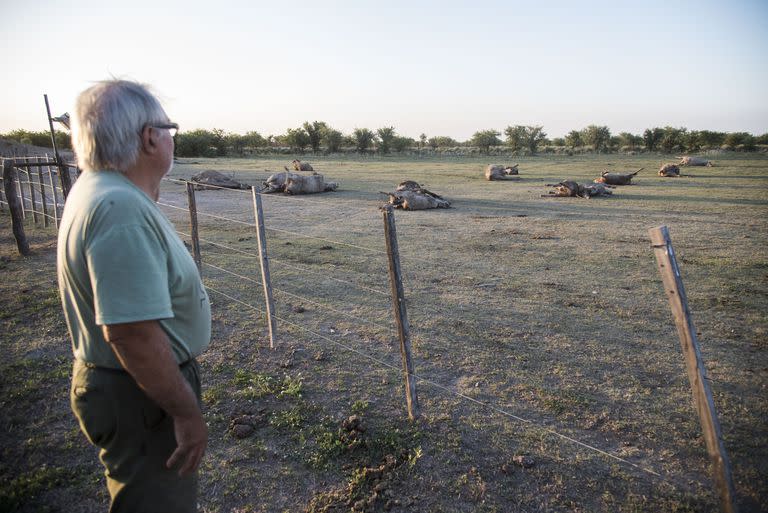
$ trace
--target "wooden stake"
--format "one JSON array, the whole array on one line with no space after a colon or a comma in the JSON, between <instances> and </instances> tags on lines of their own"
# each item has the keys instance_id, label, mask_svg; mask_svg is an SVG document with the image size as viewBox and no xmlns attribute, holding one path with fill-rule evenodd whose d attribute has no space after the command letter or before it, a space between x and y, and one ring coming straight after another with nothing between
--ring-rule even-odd
<instances>
[{"instance_id":1,"label":"wooden stake","mask_svg":"<svg viewBox=\"0 0 768 513\"><path fill-rule=\"evenodd\" d=\"M202 277L202 267L200 246L198 228L198 220L196 206L196 201L194 187L193 183L186 181L187 187L188 202L191 225L191 235L194 259L199 271L199 275Z\"/></svg>"},{"instance_id":2,"label":"wooden stake","mask_svg":"<svg viewBox=\"0 0 768 513\"><path fill-rule=\"evenodd\" d=\"M53 168L49 165L47 168L49 181L52 192L53 201L53 205L54 221L56 229L58 230L59 224L58 196L56 187L55 183L53 179ZM50 164L51 162L50 156L46 153L46 161Z\"/></svg>"},{"instance_id":3,"label":"wooden stake","mask_svg":"<svg viewBox=\"0 0 768 513\"><path fill-rule=\"evenodd\" d=\"M38 212L37 208L35 191L33 187L32 173L30 167L27 167L25 170L30 197L32 215L34 224L38 224ZM25 158L25 162L28 163L32 160L30 157Z\"/></svg>"},{"instance_id":4,"label":"wooden stake","mask_svg":"<svg viewBox=\"0 0 768 513\"><path fill-rule=\"evenodd\" d=\"M257 192L256 187L251 187L254 206L255 219L257 227L257 236L259 251L262 281L264 289L265 300L267 311L267 319L269 328L270 340L270 348L274 348L275 337L277 333L276 326L276 319L274 313L275 309L273 297L269 270L264 222L261 198L261 194Z\"/></svg>"},{"instance_id":5,"label":"wooden stake","mask_svg":"<svg viewBox=\"0 0 768 513\"><path fill-rule=\"evenodd\" d=\"M12 229L20 255L26 256L30 254L30 248L24 232L22 210L14 185L14 168L12 159L3 159L3 182L5 194L11 212L12 222Z\"/></svg>"},{"instance_id":6,"label":"wooden stake","mask_svg":"<svg viewBox=\"0 0 768 513\"><path fill-rule=\"evenodd\" d=\"M38 182L40 189L42 207L43 215L44 227L48 227L50 224L48 210L47 199L45 191L45 185L43 179L43 173L42 166L38 165L37 169L38 173ZM39 165L41 162L41 157L36 157L36 161Z\"/></svg>"},{"instance_id":7,"label":"wooden stake","mask_svg":"<svg viewBox=\"0 0 768 513\"><path fill-rule=\"evenodd\" d=\"M674 317L682 349L685 359L688 377L691 385L695 407L699 416L707 448L712 465L713 478L720 495L722 510L727 513L735 513L735 493L728 456L723 443L722 435L703 360L688 305L687 298L667 226L649 229L652 246L657 260L658 266Z\"/></svg>"},{"instance_id":8,"label":"wooden stake","mask_svg":"<svg viewBox=\"0 0 768 513\"><path fill-rule=\"evenodd\" d=\"M382 208L384 223L384 227L388 259L388 267L395 322L397 327L399 338L408 413L409 419L413 420L419 417L420 413L411 355L410 330L407 313L399 259L399 252L394 217L394 212L392 206L388 205Z\"/></svg>"}]
</instances>

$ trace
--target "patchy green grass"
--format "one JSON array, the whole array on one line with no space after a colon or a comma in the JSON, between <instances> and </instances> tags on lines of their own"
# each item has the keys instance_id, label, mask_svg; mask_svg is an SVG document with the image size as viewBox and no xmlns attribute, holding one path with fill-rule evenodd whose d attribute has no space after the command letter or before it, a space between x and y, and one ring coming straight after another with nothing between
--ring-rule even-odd
<instances>
[{"instance_id":1,"label":"patchy green grass","mask_svg":"<svg viewBox=\"0 0 768 513\"><path fill-rule=\"evenodd\" d=\"M520 158L520 180L488 183L481 177L485 159L404 160L395 158L345 159L307 158L319 173L341 184L338 192L308 197L264 196L268 251L278 318L275 350L269 350L250 192L246 191L198 191L204 274L215 314L213 343L201 360L210 443L200 478L203 511L561 511L713 511L718 507L674 325L648 239L647 229L664 224L670 228L732 464L739 505L743 511L768 511L768 354L768 265L764 254L768 243L768 159L761 155L715 157L716 167L683 169L690 177L663 179L654 174L668 156L604 156ZM2 455L0 478L4 484L41 466L76 460L91 469L94 479L33 496L25 512L65 503L73 511L103 511L104 492L94 451L77 433L67 405L68 343L56 302L51 230L32 232L36 254L26 260L15 255L7 216L0 215L2 290L0 321L8 357L0 369L3 408ZM414 422L407 421L397 335L392 318L379 194L410 178L452 201L453 209L395 213L422 415ZM547 184L568 178L586 182L603 172L640 169L636 182L603 199L542 198ZM186 178L204 169L217 169L253 185L288 163L278 159L203 159L177 162L172 177ZM184 187L166 181L161 196L162 207L183 234L190 232ZM254 432L241 439L232 435L233 422L246 416ZM515 463L521 455L534 461L528 468ZM358 416L362 430L350 429L351 416Z\"/></svg>"}]
</instances>

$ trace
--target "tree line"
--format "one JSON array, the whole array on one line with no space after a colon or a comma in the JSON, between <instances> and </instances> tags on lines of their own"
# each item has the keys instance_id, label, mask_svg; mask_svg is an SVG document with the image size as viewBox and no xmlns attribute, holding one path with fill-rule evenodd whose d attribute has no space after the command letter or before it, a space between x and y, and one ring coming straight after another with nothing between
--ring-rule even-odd
<instances>
[{"instance_id":1,"label":"tree line","mask_svg":"<svg viewBox=\"0 0 768 513\"><path fill-rule=\"evenodd\" d=\"M308 151L317 154L350 153L383 155L427 150L452 149L472 149L486 154L496 150L517 155L534 155L538 153L589 152L603 153L622 152L691 152L715 149L742 151L754 151L768 144L768 133L756 136L746 132L721 132L705 130L689 130L683 127L657 127L646 129L641 135L624 132L614 135L607 126L590 125L580 130L572 130L564 137L548 138L543 126L510 125L502 132L492 129L476 131L469 140L461 142L447 136L428 136L423 133L416 139L398 134L393 126L375 129L355 128L351 134L345 134L321 121L307 122L296 128L289 128L284 134L264 136L255 131L239 134L216 128L212 130L200 129L178 133L175 138L176 157L191 157L242 156L254 153L290 153L303 154ZM44 147L52 147L50 133L46 131L35 132L19 129L0 136L23 143ZM56 143L59 148L72 149L68 133L55 131Z\"/></svg>"}]
</instances>

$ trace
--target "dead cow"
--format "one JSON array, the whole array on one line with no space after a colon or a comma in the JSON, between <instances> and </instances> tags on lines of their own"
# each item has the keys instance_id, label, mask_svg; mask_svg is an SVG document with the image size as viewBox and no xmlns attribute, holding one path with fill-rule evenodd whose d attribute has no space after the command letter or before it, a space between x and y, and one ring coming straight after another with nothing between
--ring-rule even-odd
<instances>
[{"instance_id":1,"label":"dead cow","mask_svg":"<svg viewBox=\"0 0 768 513\"><path fill-rule=\"evenodd\" d=\"M518 175L518 168L519 164L515 164L514 166L506 166L494 164L495 165L488 165L485 172L485 176L486 180L490 181L503 179L508 176L514 175Z\"/></svg>"},{"instance_id":2,"label":"dead cow","mask_svg":"<svg viewBox=\"0 0 768 513\"><path fill-rule=\"evenodd\" d=\"M323 175L315 173L311 175L301 175L289 172L280 172L272 175L263 183L264 187L261 192L268 193L284 192L288 194L310 194L337 190L338 184L334 182L325 182Z\"/></svg>"},{"instance_id":3,"label":"dead cow","mask_svg":"<svg viewBox=\"0 0 768 513\"><path fill-rule=\"evenodd\" d=\"M633 173L628 173L624 174L620 173L612 173L608 171L604 171L599 178L594 180L595 183L602 183L615 186L620 185L630 185L632 178L638 174L643 168L640 168L639 170Z\"/></svg>"},{"instance_id":4,"label":"dead cow","mask_svg":"<svg viewBox=\"0 0 768 513\"><path fill-rule=\"evenodd\" d=\"M223 188L238 189L244 189L248 187L221 173L213 170L207 170L191 177L190 181L195 183L195 189L199 190Z\"/></svg>"},{"instance_id":5,"label":"dead cow","mask_svg":"<svg viewBox=\"0 0 768 513\"><path fill-rule=\"evenodd\" d=\"M450 208L450 202L438 195L422 187L416 181L407 180L399 184L393 193L382 193L388 195L389 199L388 203L393 205L396 208L401 208L405 210L418 210L440 208Z\"/></svg>"},{"instance_id":6,"label":"dead cow","mask_svg":"<svg viewBox=\"0 0 768 513\"><path fill-rule=\"evenodd\" d=\"M662 165L658 173L659 176L666 177L680 177L680 170L678 165L671 163L666 164Z\"/></svg>"},{"instance_id":7,"label":"dead cow","mask_svg":"<svg viewBox=\"0 0 768 513\"><path fill-rule=\"evenodd\" d=\"M300 160L296 159L291 162L295 171L314 171L313 167L308 163L302 163Z\"/></svg>"},{"instance_id":8,"label":"dead cow","mask_svg":"<svg viewBox=\"0 0 768 513\"><path fill-rule=\"evenodd\" d=\"M548 195L542 195L542 197L578 197L589 198L599 196L607 196L612 195L611 186L601 183L585 184L583 185L571 180L565 180L555 184L547 184L547 186L554 187L554 191L550 191Z\"/></svg>"},{"instance_id":9,"label":"dead cow","mask_svg":"<svg viewBox=\"0 0 768 513\"><path fill-rule=\"evenodd\" d=\"M682 157L676 157L680 159L679 165L684 166L700 166L713 167L713 162L703 157L696 157L684 156Z\"/></svg>"}]
</instances>

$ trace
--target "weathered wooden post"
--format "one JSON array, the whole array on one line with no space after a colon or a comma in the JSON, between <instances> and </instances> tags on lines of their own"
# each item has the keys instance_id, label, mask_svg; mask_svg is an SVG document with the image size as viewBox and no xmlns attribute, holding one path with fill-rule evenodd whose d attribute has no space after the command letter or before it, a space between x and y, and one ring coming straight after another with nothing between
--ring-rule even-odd
<instances>
[{"instance_id":1,"label":"weathered wooden post","mask_svg":"<svg viewBox=\"0 0 768 513\"><path fill-rule=\"evenodd\" d=\"M419 417L420 413L411 354L410 331L402 282L399 255L393 208L389 205L382 208L386 243L388 258L388 267L395 322L398 330L408 413L409 419L413 420Z\"/></svg>"},{"instance_id":2,"label":"weathered wooden post","mask_svg":"<svg viewBox=\"0 0 768 513\"><path fill-rule=\"evenodd\" d=\"M14 183L14 159L3 159L3 182L6 199L8 203L12 219L12 229L20 254L26 256L30 254L30 248L24 232L22 213L22 208L15 190Z\"/></svg>"},{"instance_id":3,"label":"weathered wooden post","mask_svg":"<svg viewBox=\"0 0 768 513\"><path fill-rule=\"evenodd\" d=\"M274 340L277 334L274 302L272 292L268 261L265 230L263 212L261 198L261 194L252 186L251 188L253 197L254 209L257 232L257 238L259 250L261 273L267 311L267 319L269 328L270 340L270 348L274 348Z\"/></svg>"},{"instance_id":4,"label":"weathered wooden post","mask_svg":"<svg viewBox=\"0 0 768 513\"><path fill-rule=\"evenodd\" d=\"M691 385L695 407L698 413L711 463L714 480L720 495L722 511L729 513L736 513L735 493L728 455L723 443L722 434L704 364L688 304L679 268L677 263L668 228L662 226L649 230L652 245L657 261L658 266L673 314L686 364L687 373Z\"/></svg>"},{"instance_id":5,"label":"weathered wooden post","mask_svg":"<svg viewBox=\"0 0 768 513\"><path fill-rule=\"evenodd\" d=\"M38 180L40 191L43 217L44 227L50 226L48 210L47 199L45 191L45 186L43 178L43 165L41 165L43 161L41 157L36 157Z\"/></svg>"},{"instance_id":6,"label":"weathered wooden post","mask_svg":"<svg viewBox=\"0 0 768 513\"><path fill-rule=\"evenodd\" d=\"M55 183L53 179L53 168L49 165L48 167L47 165L49 181L52 192L53 204L54 220L56 229L58 229L59 225L58 195ZM47 162L51 162L50 156L46 154L46 158Z\"/></svg>"},{"instance_id":7,"label":"weathered wooden post","mask_svg":"<svg viewBox=\"0 0 768 513\"><path fill-rule=\"evenodd\" d=\"M38 222L38 214L35 191L33 186L32 171L32 166L27 165L25 168L25 172L27 179L27 183L29 191L33 221L36 225ZM26 164L30 164L33 160L27 156L24 160Z\"/></svg>"},{"instance_id":8,"label":"weathered wooden post","mask_svg":"<svg viewBox=\"0 0 768 513\"><path fill-rule=\"evenodd\" d=\"M21 216L22 220L26 220L26 215L25 200L23 192L21 185L21 178L18 174L18 171L14 175L17 192L17 198L19 199L20 205ZM14 163L15 165L15 158Z\"/></svg>"},{"instance_id":9,"label":"weathered wooden post","mask_svg":"<svg viewBox=\"0 0 768 513\"><path fill-rule=\"evenodd\" d=\"M194 259L197 265L201 278L202 276L202 266L198 227L198 220L195 195L194 186L191 182L186 182L187 188L188 203L191 223L191 235Z\"/></svg>"}]
</instances>

